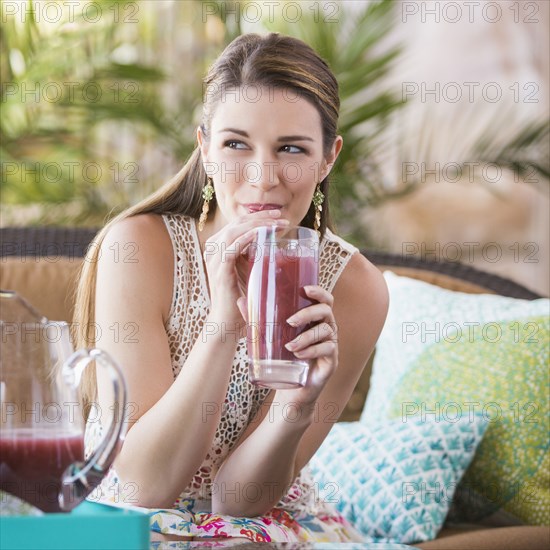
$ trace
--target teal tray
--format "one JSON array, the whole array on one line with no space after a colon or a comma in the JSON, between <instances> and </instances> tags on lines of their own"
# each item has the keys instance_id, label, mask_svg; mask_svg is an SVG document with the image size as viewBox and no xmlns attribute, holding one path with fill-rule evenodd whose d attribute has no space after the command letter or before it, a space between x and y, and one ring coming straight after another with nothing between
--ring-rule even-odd
<instances>
[{"instance_id":1,"label":"teal tray","mask_svg":"<svg viewBox=\"0 0 550 550\"><path fill-rule=\"evenodd\" d=\"M85 501L68 514L48 514L41 516L8 516L0 517L0 550L9 550L148 550L150 542L149 515L139 512Z\"/></svg>"}]
</instances>

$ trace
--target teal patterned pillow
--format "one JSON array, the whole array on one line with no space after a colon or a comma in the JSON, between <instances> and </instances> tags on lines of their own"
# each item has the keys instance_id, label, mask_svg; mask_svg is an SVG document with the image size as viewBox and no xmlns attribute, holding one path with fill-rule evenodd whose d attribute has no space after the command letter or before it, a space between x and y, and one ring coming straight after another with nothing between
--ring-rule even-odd
<instances>
[{"instance_id":1,"label":"teal patterned pillow","mask_svg":"<svg viewBox=\"0 0 550 550\"><path fill-rule=\"evenodd\" d=\"M360 420L367 425L381 420L421 418L451 420L478 412L490 422L487 432L455 495L450 521L470 523L486 519L500 523L539 525L550 525L550 373L548 369L550 345L550 303L549 299L523 300L495 295L455 292L386 271L384 275L390 295L390 306L385 325L377 343L369 394Z\"/></svg>"},{"instance_id":2,"label":"teal patterned pillow","mask_svg":"<svg viewBox=\"0 0 550 550\"><path fill-rule=\"evenodd\" d=\"M364 542L412 543L434 539L446 517L457 483L470 463L487 427L487 421L477 414L455 422L429 422L413 419L406 422L392 421L369 426L356 422L336 424L310 462L313 474L325 499L330 502L368 539Z\"/></svg>"}]
</instances>

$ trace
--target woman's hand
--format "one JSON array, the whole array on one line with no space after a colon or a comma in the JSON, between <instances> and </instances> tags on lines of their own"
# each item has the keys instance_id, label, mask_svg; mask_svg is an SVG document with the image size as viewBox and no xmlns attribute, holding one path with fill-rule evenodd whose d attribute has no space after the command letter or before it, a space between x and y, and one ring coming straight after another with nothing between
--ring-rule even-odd
<instances>
[{"instance_id":1,"label":"woman's hand","mask_svg":"<svg viewBox=\"0 0 550 550\"><path fill-rule=\"evenodd\" d=\"M281 214L280 210L267 210L247 214L236 219L225 226L218 232L206 240L203 256L205 261L210 293L211 303L210 315L218 321L227 323L229 330L244 329L245 321L237 305L237 301L244 296L242 286L239 282L239 271L244 272L247 268L247 259L243 254L250 243L254 240L256 227L275 224L285 226L289 224L288 220L280 218Z\"/></svg>"},{"instance_id":2,"label":"woman's hand","mask_svg":"<svg viewBox=\"0 0 550 550\"><path fill-rule=\"evenodd\" d=\"M287 322L293 326L311 326L286 345L286 348L293 353L299 359L312 361L305 387L278 392L277 400L280 401L279 397L284 397L287 402L298 405L314 405L325 385L338 366L338 332L333 310L333 296L320 286L305 286L304 290L309 298L318 302L299 311L290 317Z\"/></svg>"}]
</instances>

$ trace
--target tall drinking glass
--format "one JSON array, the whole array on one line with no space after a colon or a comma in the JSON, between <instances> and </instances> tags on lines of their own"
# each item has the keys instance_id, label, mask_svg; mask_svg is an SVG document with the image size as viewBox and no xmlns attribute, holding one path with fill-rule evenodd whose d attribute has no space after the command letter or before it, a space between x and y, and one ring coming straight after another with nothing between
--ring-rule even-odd
<instances>
[{"instance_id":1,"label":"tall drinking glass","mask_svg":"<svg viewBox=\"0 0 550 550\"><path fill-rule=\"evenodd\" d=\"M265 226L257 229L257 235L248 252L249 270L247 291L248 317L247 338L249 362L249 375L251 382L257 385L277 389L286 389L299 387L305 385L311 361L298 358L284 346L306 330L307 326L294 327L287 323L287 319L300 310L314 303L305 293L304 285L318 285L319 238L315 230L298 226L289 227Z\"/></svg>"}]
</instances>

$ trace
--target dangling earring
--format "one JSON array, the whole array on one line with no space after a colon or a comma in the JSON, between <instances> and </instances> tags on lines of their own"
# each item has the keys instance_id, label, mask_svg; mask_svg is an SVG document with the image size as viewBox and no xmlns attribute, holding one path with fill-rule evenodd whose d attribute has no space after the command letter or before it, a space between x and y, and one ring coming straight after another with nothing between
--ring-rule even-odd
<instances>
[{"instance_id":1,"label":"dangling earring","mask_svg":"<svg viewBox=\"0 0 550 550\"><path fill-rule=\"evenodd\" d=\"M212 178L208 177L207 180L207 185L202 189L202 194L204 201L201 215L200 215L198 227L199 231L203 231L209 210L209 203L212 199L214 195L214 190Z\"/></svg>"},{"instance_id":2,"label":"dangling earring","mask_svg":"<svg viewBox=\"0 0 550 550\"><path fill-rule=\"evenodd\" d=\"M320 233L319 229L321 225L321 213L323 209L322 205L324 201L325 197L320 188L321 183L318 183L317 187L312 200L315 210L314 229L319 233Z\"/></svg>"}]
</instances>

